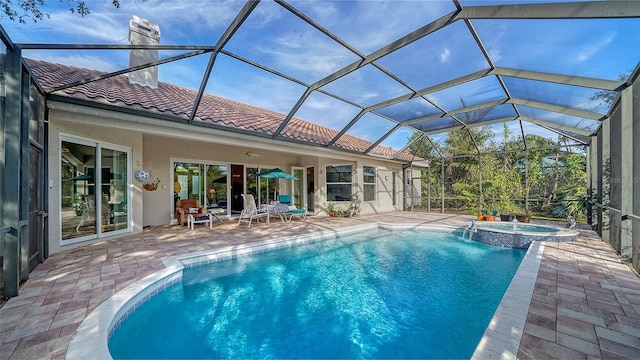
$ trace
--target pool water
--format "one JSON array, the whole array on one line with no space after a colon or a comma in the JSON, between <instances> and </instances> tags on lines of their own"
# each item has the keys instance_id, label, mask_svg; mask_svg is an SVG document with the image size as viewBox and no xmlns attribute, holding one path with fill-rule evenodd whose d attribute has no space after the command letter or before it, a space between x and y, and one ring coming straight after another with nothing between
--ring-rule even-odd
<instances>
[{"instance_id":1,"label":"pool water","mask_svg":"<svg viewBox=\"0 0 640 360\"><path fill-rule=\"evenodd\" d=\"M351 236L185 269L182 281L169 287L147 301L124 320L109 339L110 352L114 359L137 358L270 358L274 359L309 358L341 359L346 358L469 358L474 350L525 254L525 250L496 247L462 239L448 234L432 234L422 231L380 232Z\"/></svg>"}]
</instances>

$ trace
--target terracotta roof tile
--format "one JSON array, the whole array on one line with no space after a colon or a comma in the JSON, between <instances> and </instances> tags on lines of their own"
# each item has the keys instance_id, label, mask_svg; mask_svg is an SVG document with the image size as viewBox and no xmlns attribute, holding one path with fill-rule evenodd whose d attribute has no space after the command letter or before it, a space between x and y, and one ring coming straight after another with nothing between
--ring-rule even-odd
<instances>
[{"instance_id":1,"label":"terracotta roof tile","mask_svg":"<svg viewBox=\"0 0 640 360\"><path fill-rule=\"evenodd\" d=\"M196 97L196 91L168 83L158 82L157 89L129 83L127 75L121 75L57 91L56 95L64 96L134 109L140 109L179 117L185 119L189 117ZM262 132L271 135L275 133L286 116L283 114L205 93L196 112L196 119L226 126ZM43 89L51 89L105 74L102 72L29 59L24 59ZM337 135L338 131L296 118L292 118L282 132L280 136L317 144L326 145ZM371 146L371 142L345 134L334 144L340 148L362 152ZM390 147L376 146L372 152L385 157L392 157L396 151ZM412 155L406 151L400 158L404 160L412 160Z\"/></svg>"}]
</instances>

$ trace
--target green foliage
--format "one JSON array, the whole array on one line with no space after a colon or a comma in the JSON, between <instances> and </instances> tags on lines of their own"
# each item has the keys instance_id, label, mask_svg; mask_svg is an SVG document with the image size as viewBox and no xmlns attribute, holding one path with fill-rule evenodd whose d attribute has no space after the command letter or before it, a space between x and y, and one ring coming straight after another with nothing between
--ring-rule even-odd
<instances>
[{"instance_id":1,"label":"green foliage","mask_svg":"<svg viewBox=\"0 0 640 360\"><path fill-rule=\"evenodd\" d=\"M618 92L609 91L605 90L601 90L593 94L589 99L592 103L598 101L596 102L600 102L596 105L600 105L604 104L608 106L611 106L617 97ZM626 81L629 77L631 73L630 69L629 72L625 74L619 74L617 80L622 81Z\"/></svg>"},{"instance_id":2,"label":"green foliage","mask_svg":"<svg viewBox=\"0 0 640 360\"><path fill-rule=\"evenodd\" d=\"M440 151L444 157L444 180L440 159L435 157L436 153L431 142L427 140L413 144L412 152L420 157L433 159L430 171L422 170L422 197L424 202L430 193L433 206L439 207L443 190L447 211L480 214L481 210L496 210L501 214L525 212L525 198L529 199L528 207L530 212L540 216L566 218L569 214L579 220L586 218L586 155L582 153L566 153L559 145L566 144L567 139L561 137L554 139L529 134L525 137L527 148L534 150L525 151L523 139L519 132L512 133L505 123L503 139L498 145L493 140L492 130L489 126L464 129L449 133ZM478 154L478 149L482 149L482 153Z\"/></svg>"},{"instance_id":3,"label":"green foliage","mask_svg":"<svg viewBox=\"0 0 640 360\"><path fill-rule=\"evenodd\" d=\"M0 18L7 16L10 21L16 21L20 23L24 23L29 19L35 22L37 22L49 17L49 15L40 9L45 5L45 0L0 0L0 8L2 11L0 14ZM84 0L59 0L57 1L67 3L69 11L73 14L77 14L82 17L90 14L90 10L87 6ZM112 5L116 8L120 7L120 0L112 0Z\"/></svg>"}]
</instances>

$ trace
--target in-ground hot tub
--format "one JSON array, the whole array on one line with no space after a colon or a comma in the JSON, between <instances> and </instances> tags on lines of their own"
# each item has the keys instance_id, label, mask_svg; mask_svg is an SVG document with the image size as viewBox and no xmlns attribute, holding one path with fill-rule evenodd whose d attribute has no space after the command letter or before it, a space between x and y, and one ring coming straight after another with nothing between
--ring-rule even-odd
<instances>
[{"instance_id":1,"label":"in-ground hot tub","mask_svg":"<svg viewBox=\"0 0 640 360\"><path fill-rule=\"evenodd\" d=\"M475 223L475 230L474 239L483 243L499 246L518 248L528 248L532 241L542 241L563 242L576 240L575 239L579 232L573 230L540 225L528 224L515 221L511 222L479 222ZM473 231L473 224L468 230Z\"/></svg>"}]
</instances>

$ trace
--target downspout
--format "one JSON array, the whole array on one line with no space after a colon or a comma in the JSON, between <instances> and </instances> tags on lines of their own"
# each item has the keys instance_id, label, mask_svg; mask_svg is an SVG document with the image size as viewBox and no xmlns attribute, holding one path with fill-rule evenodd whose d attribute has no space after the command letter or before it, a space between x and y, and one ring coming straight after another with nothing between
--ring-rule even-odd
<instances>
[{"instance_id":1,"label":"downspout","mask_svg":"<svg viewBox=\"0 0 640 360\"><path fill-rule=\"evenodd\" d=\"M444 173L445 175L444 166L444 157L441 156L441 185L442 189L441 194L441 213L443 213L444 215L445 209L444 203L445 199L445 180Z\"/></svg>"},{"instance_id":2,"label":"downspout","mask_svg":"<svg viewBox=\"0 0 640 360\"><path fill-rule=\"evenodd\" d=\"M428 171L428 185L427 183L428 189L428 200L427 211L430 212L431 212L431 180L430 182L431 176L431 164L429 164Z\"/></svg>"}]
</instances>

